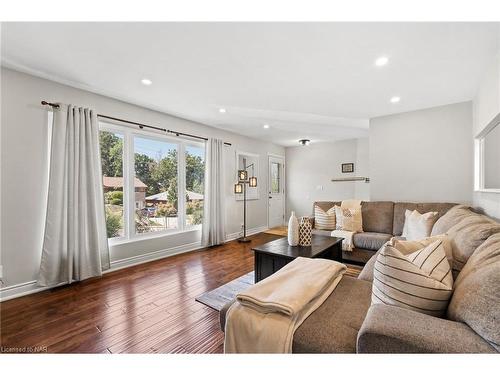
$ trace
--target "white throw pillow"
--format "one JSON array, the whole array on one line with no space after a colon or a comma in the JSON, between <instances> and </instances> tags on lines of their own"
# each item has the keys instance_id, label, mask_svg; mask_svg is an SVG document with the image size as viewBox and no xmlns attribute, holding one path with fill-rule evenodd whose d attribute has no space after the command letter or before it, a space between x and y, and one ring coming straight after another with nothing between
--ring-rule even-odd
<instances>
[{"instance_id":1,"label":"white throw pillow","mask_svg":"<svg viewBox=\"0 0 500 375\"><path fill-rule=\"evenodd\" d=\"M336 217L335 206L332 207L326 212L318 206L316 204L314 207L314 219L315 229L326 230L332 230L336 229Z\"/></svg>"},{"instance_id":2,"label":"white throw pillow","mask_svg":"<svg viewBox=\"0 0 500 375\"><path fill-rule=\"evenodd\" d=\"M404 255L396 248L388 244L384 245L377 257L374 267L374 276L372 290L372 304L378 303L392 305L435 316L444 316L453 290L453 279L450 266L447 260L442 240L438 240L415 252Z\"/></svg>"},{"instance_id":3,"label":"white throw pillow","mask_svg":"<svg viewBox=\"0 0 500 375\"><path fill-rule=\"evenodd\" d=\"M362 213L360 208L344 208L335 206L336 220L336 229L354 232L363 232L362 223Z\"/></svg>"},{"instance_id":4,"label":"white throw pillow","mask_svg":"<svg viewBox=\"0 0 500 375\"><path fill-rule=\"evenodd\" d=\"M410 241L421 240L430 236L434 223L438 220L438 212L429 212L421 214L416 210L412 211L406 210L405 213L405 221L402 236Z\"/></svg>"}]
</instances>

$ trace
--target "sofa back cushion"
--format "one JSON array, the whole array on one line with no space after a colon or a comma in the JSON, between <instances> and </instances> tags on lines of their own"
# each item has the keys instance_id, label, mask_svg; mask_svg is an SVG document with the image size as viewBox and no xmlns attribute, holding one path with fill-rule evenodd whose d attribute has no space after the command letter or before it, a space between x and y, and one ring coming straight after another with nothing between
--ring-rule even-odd
<instances>
[{"instance_id":1,"label":"sofa back cushion","mask_svg":"<svg viewBox=\"0 0 500 375\"><path fill-rule=\"evenodd\" d=\"M451 243L453 258L453 265L452 267L456 272L461 270L477 248L487 239L492 235L496 233L500 233L500 224L485 216L471 212L469 215L463 218L456 224L450 228L447 232L448 237Z\"/></svg>"},{"instance_id":2,"label":"sofa back cushion","mask_svg":"<svg viewBox=\"0 0 500 375\"><path fill-rule=\"evenodd\" d=\"M448 318L457 321L464 322L499 351L500 349L500 233L491 236L480 246L476 250L465 265L455 281L454 292L447 311Z\"/></svg>"},{"instance_id":3,"label":"sofa back cushion","mask_svg":"<svg viewBox=\"0 0 500 375\"><path fill-rule=\"evenodd\" d=\"M362 203L361 207L362 213L363 230L366 232L371 232L392 234L394 207L394 202L374 201L373 202L367 201Z\"/></svg>"},{"instance_id":4,"label":"sofa back cushion","mask_svg":"<svg viewBox=\"0 0 500 375\"><path fill-rule=\"evenodd\" d=\"M444 234L452 227L460 222L464 218L473 214L469 206L461 205L456 205L438 219L434 225L431 232L431 236Z\"/></svg>"},{"instance_id":5,"label":"sofa back cushion","mask_svg":"<svg viewBox=\"0 0 500 375\"><path fill-rule=\"evenodd\" d=\"M422 214L433 211L438 212L438 218L442 216L456 204L452 203L421 203L399 202L395 202L394 205L393 226L393 230L392 234L395 236L400 236L402 235L405 219L405 213L407 209L411 211L416 210Z\"/></svg>"}]
</instances>

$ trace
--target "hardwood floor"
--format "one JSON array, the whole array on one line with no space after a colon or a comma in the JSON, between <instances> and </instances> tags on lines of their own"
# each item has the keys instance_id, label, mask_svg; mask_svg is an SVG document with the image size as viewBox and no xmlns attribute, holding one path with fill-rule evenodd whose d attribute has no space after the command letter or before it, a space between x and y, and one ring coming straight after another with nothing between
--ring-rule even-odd
<instances>
[{"instance_id":1,"label":"hardwood floor","mask_svg":"<svg viewBox=\"0 0 500 375\"><path fill-rule=\"evenodd\" d=\"M218 313L194 300L199 294L222 285L253 270L253 252L249 249L254 245L264 243L279 237L262 233L252 237L252 243L243 244L233 241L215 248L183 254L109 273L101 277L0 303L0 343L4 351L13 348L33 348L50 352L104 353L222 353L223 335L219 327Z\"/></svg>"},{"instance_id":2,"label":"hardwood floor","mask_svg":"<svg viewBox=\"0 0 500 375\"><path fill-rule=\"evenodd\" d=\"M26 348L40 351L68 353L223 353L223 334L219 327L218 312L195 301L195 297L206 291L216 288L253 270L254 259L251 247L280 237L275 235L262 233L252 237L252 243L244 244L233 241L218 247L179 255L109 273L104 276L0 303L0 344L3 352L17 348Z\"/></svg>"}]
</instances>

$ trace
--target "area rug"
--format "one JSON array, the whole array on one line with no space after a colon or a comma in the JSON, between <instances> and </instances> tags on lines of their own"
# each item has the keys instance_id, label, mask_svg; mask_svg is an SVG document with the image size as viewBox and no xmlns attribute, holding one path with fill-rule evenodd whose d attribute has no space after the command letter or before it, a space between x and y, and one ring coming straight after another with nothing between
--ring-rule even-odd
<instances>
[{"instance_id":1,"label":"area rug","mask_svg":"<svg viewBox=\"0 0 500 375\"><path fill-rule=\"evenodd\" d=\"M213 290L204 293L197 297L195 300L208 306L218 311L220 311L225 304L235 299L236 295L242 291L247 289L254 284L254 272L252 271Z\"/></svg>"},{"instance_id":2,"label":"area rug","mask_svg":"<svg viewBox=\"0 0 500 375\"><path fill-rule=\"evenodd\" d=\"M204 293L197 297L195 300L220 312L224 305L233 300L234 300L237 294L245 290L254 284L254 272L252 271L213 290ZM347 270L345 275L353 277L357 277L363 267L347 264Z\"/></svg>"}]
</instances>

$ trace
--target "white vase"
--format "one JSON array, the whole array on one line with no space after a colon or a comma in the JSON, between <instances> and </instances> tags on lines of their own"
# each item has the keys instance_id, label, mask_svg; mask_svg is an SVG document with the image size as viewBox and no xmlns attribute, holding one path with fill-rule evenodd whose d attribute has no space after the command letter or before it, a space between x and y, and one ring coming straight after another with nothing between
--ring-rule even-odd
<instances>
[{"instance_id":1,"label":"white vase","mask_svg":"<svg viewBox=\"0 0 500 375\"><path fill-rule=\"evenodd\" d=\"M294 211L292 211L292 213L288 223L288 242L290 246L297 246L299 241L299 223Z\"/></svg>"}]
</instances>

